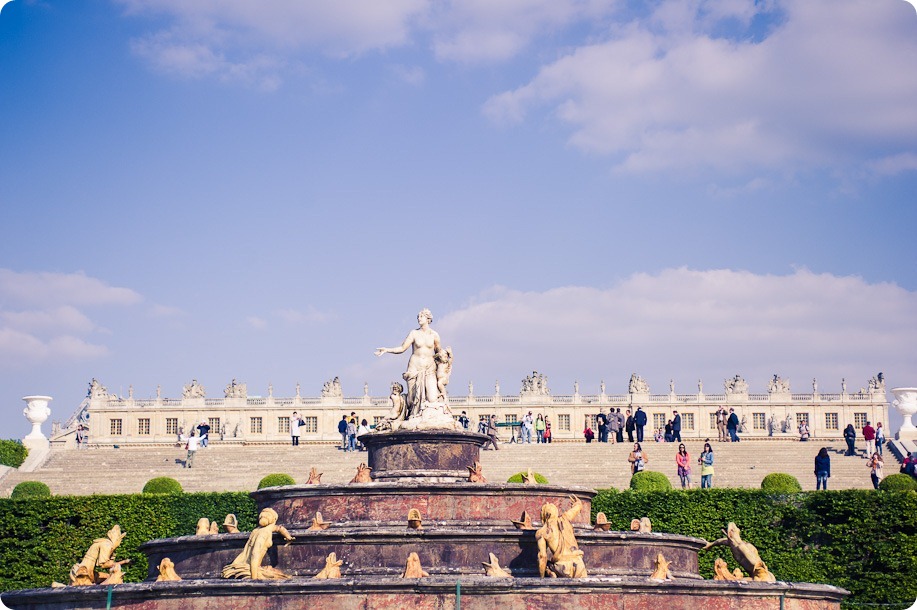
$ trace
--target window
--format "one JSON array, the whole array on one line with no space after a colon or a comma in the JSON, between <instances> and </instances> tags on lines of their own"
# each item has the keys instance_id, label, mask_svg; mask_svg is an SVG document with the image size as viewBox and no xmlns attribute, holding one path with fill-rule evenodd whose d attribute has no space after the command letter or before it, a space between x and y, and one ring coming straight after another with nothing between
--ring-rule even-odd
<instances>
[{"instance_id":1,"label":"window","mask_svg":"<svg viewBox=\"0 0 917 610\"><path fill-rule=\"evenodd\" d=\"M838 413L825 413L825 428L829 430L839 430L839 420Z\"/></svg>"},{"instance_id":2,"label":"window","mask_svg":"<svg viewBox=\"0 0 917 610\"><path fill-rule=\"evenodd\" d=\"M139 418L138 421L138 435L150 435L150 418Z\"/></svg>"},{"instance_id":3,"label":"window","mask_svg":"<svg viewBox=\"0 0 917 610\"><path fill-rule=\"evenodd\" d=\"M808 426L809 424L809 413L796 413L796 421L797 429L804 424Z\"/></svg>"},{"instance_id":4,"label":"window","mask_svg":"<svg viewBox=\"0 0 917 610\"><path fill-rule=\"evenodd\" d=\"M514 423L518 422L518 416L515 414L509 414L505 415L505 422L508 423Z\"/></svg>"},{"instance_id":5,"label":"window","mask_svg":"<svg viewBox=\"0 0 917 610\"><path fill-rule=\"evenodd\" d=\"M178 430L178 418L166 418L165 422L165 426L166 434L176 434L177 436Z\"/></svg>"},{"instance_id":6,"label":"window","mask_svg":"<svg viewBox=\"0 0 917 610\"><path fill-rule=\"evenodd\" d=\"M860 429L865 426L867 421L867 413L854 413L854 426L856 429Z\"/></svg>"},{"instance_id":7,"label":"window","mask_svg":"<svg viewBox=\"0 0 917 610\"><path fill-rule=\"evenodd\" d=\"M664 428L666 424L666 413L653 413L653 428Z\"/></svg>"},{"instance_id":8,"label":"window","mask_svg":"<svg viewBox=\"0 0 917 610\"><path fill-rule=\"evenodd\" d=\"M110 419L110 435L122 435L122 421L119 417L119 419Z\"/></svg>"},{"instance_id":9,"label":"window","mask_svg":"<svg viewBox=\"0 0 917 610\"><path fill-rule=\"evenodd\" d=\"M589 427L595 432L599 431L598 430L597 415L586 415L585 420L584 427Z\"/></svg>"},{"instance_id":10,"label":"window","mask_svg":"<svg viewBox=\"0 0 917 610\"><path fill-rule=\"evenodd\" d=\"M717 416L715 412L711 413L710 414L710 429L717 429Z\"/></svg>"},{"instance_id":11,"label":"window","mask_svg":"<svg viewBox=\"0 0 917 610\"><path fill-rule=\"evenodd\" d=\"M682 428L685 430L695 430L695 419L693 413L683 413L682 416Z\"/></svg>"},{"instance_id":12,"label":"window","mask_svg":"<svg viewBox=\"0 0 917 610\"><path fill-rule=\"evenodd\" d=\"M221 430L220 426L221 422L219 417L212 417L208 419L208 424L210 427L210 434L216 436L220 434Z\"/></svg>"},{"instance_id":13,"label":"window","mask_svg":"<svg viewBox=\"0 0 917 610\"><path fill-rule=\"evenodd\" d=\"M304 423L301 427L301 432L308 434L313 434L317 433L318 423L318 416L306 416L301 418ZM377 422L381 417L380 415L373 419Z\"/></svg>"},{"instance_id":14,"label":"window","mask_svg":"<svg viewBox=\"0 0 917 610\"><path fill-rule=\"evenodd\" d=\"M278 433L290 433L290 417L286 416L281 416L283 417L278 417Z\"/></svg>"},{"instance_id":15,"label":"window","mask_svg":"<svg viewBox=\"0 0 917 610\"><path fill-rule=\"evenodd\" d=\"M568 414L558 414L558 430L571 431L571 416Z\"/></svg>"},{"instance_id":16,"label":"window","mask_svg":"<svg viewBox=\"0 0 917 610\"><path fill-rule=\"evenodd\" d=\"M250 417L250 433L255 434L261 434L263 430L263 426L262 417Z\"/></svg>"},{"instance_id":17,"label":"window","mask_svg":"<svg viewBox=\"0 0 917 610\"><path fill-rule=\"evenodd\" d=\"M765 413L752 413L752 428L755 430L766 430L766 418Z\"/></svg>"}]
</instances>

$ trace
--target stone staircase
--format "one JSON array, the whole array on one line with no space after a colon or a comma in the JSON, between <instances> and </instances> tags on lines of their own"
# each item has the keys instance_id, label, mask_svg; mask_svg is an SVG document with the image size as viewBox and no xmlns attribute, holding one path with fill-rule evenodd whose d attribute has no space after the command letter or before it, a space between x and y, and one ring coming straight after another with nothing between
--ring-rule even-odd
<instances>
[{"instance_id":1,"label":"stone staircase","mask_svg":"<svg viewBox=\"0 0 917 610\"><path fill-rule=\"evenodd\" d=\"M277 444L246 445L214 443L198 452L192 469L181 468L186 453L182 448L168 446L71 449L53 449L47 461L34 472L11 471L0 480L0 497L7 497L15 485L24 480L37 480L47 483L55 495L138 493L150 478L168 476L177 479L186 491L253 491L262 477L271 473L287 473L300 483L306 481L310 467L315 465L323 474L322 483L346 483L352 478L359 463L367 459L366 452L346 453L331 444L304 444L298 447ZM784 472L795 476L806 490L814 490L813 459L820 447L827 446L831 457L832 475L828 485L832 489L868 489L872 487L864 453L850 457L842 456L845 445L841 442L770 440L749 440L738 443L713 443L715 462L714 487L758 488L764 476L772 472ZM492 482L503 482L514 473L531 468L547 477L550 482L599 489L611 487L623 489L629 485L630 469L626 460L632 445L574 442L545 445L501 444L500 451L483 451L482 458L485 476ZM643 445L649 458L648 469L665 473L675 487L679 486L674 460L678 444L649 442ZM702 449L701 441L685 441L693 461ZM897 472L897 461L886 451L887 473ZM695 486L700 486L699 470L696 466L694 473Z\"/></svg>"}]
</instances>

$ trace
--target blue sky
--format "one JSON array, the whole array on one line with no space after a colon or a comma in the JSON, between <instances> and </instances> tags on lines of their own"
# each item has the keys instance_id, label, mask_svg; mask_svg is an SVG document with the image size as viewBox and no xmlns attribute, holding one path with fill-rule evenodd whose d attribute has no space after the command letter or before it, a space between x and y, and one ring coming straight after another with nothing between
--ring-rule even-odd
<instances>
[{"instance_id":1,"label":"blue sky","mask_svg":"<svg viewBox=\"0 0 917 610\"><path fill-rule=\"evenodd\" d=\"M19 396L50 393L55 418L67 418L93 376L117 392L178 397L182 385L197 377L214 397L235 376L255 394L291 395L298 381L309 396L338 374L347 395L360 395L365 380L377 396L404 370L404 358L374 358L373 347L399 344L424 306L456 355L452 394L485 393L498 378L504 393L518 392L519 380L534 369L547 373L554 393L595 392L603 378L610 393L625 392L631 371L646 377L653 391L693 391L701 377L709 394L738 372L759 392L775 372L790 380L794 390L838 391L843 376L853 390L883 370L891 386L917 385L917 110L917 11L904 0L664 0L345 1L13 0L0 11L0 382L5 437L27 432Z\"/></svg>"}]
</instances>

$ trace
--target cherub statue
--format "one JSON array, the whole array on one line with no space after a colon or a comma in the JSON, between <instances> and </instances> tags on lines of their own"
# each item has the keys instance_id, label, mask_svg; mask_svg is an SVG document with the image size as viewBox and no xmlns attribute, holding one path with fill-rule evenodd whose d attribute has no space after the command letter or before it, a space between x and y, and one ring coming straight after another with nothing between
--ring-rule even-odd
<instances>
[{"instance_id":1,"label":"cherub statue","mask_svg":"<svg viewBox=\"0 0 917 610\"><path fill-rule=\"evenodd\" d=\"M489 553L489 562L482 562L482 565L485 569L485 575L487 576L501 578L512 578L512 575L500 566L498 559L493 553Z\"/></svg>"},{"instance_id":2,"label":"cherub statue","mask_svg":"<svg viewBox=\"0 0 917 610\"><path fill-rule=\"evenodd\" d=\"M322 531L328 528L331 524L331 522L324 522L321 512L317 511L311 525L306 531Z\"/></svg>"},{"instance_id":3,"label":"cherub statue","mask_svg":"<svg viewBox=\"0 0 917 610\"><path fill-rule=\"evenodd\" d=\"M434 357L436 364L436 380L439 400L445 400L446 394L446 387L449 382L451 374L453 361L453 355L451 347L447 347L437 352Z\"/></svg>"},{"instance_id":4,"label":"cherub statue","mask_svg":"<svg viewBox=\"0 0 917 610\"><path fill-rule=\"evenodd\" d=\"M648 580L662 582L666 580L671 580L672 578L668 568L671 563L665 559L661 552L657 554L654 564L655 568Z\"/></svg>"},{"instance_id":5,"label":"cherub statue","mask_svg":"<svg viewBox=\"0 0 917 610\"><path fill-rule=\"evenodd\" d=\"M208 534L212 535L216 535L219 534L219 527L218 522L214 521L210 523L210 527L208 533Z\"/></svg>"},{"instance_id":6,"label":"cherub statue","mask_svg":"<svg viewBox=\"0 0 917 610\"><path fill-rule=\"evenodd\" d=\"M365 464L366 463L361 463L358 467L357 472L353 479L349 483L371 483L372 479L370 473L372 469Z\"/></svg>"},{"instance_id":7,"label":"cherub statue","mask_svg":"<svg viewBox=\"0 0 917 610\"><path fill-rule=\"evenodd\" d=\"M311 467L308 480L307 480L306 484L321 484L321 476L324 474L320 472L319 473L316 467Z\"/></svg>"},{"instance_id":8,"label":"cherub statue","mask_svg":"<svg viewBox=\"0 0 917 610\"><path fill-rule=\"evenodd\" d=\"M336 553L332 552L326 558L324 567L318 574L313 577L313 579L336 579L342 577L340 567L343 563L343 561L336 558Z\"/></svg>"},{"instance_id":9,"label":"cherub statue","mask_svg":"<svg viewBox=\"0 0 917 610\"><path fill-rule=\"evenodd\" d=\"M123 572L121 568L121 565L129 563L130 559L116 562L112 566L108 577L103 580L100 584L104 585L123 584Z\"/></svg>"},{"instance_id":10,"label":"cherub statue","mask_svg":"<svg viewBox=\"0 0 917 610\"><path fill-rule=\"evenodd\" d=\"M98 584L109 577L108 573L101 571L115 567L114 553L121 543L126 534L122 533L119 525L114 525L107 533L107 538L96 539L87 551L80 563L74 565L70 572L70 586L77 586Z\"/></svg>"},{"instance_id":11,"label":"cherub statue","mask_svg":"<svg viewBox=\"0 0 917 610\"><path fill-rule=\"evenodd\" d=\"M531 518L527 511L523 511L519 521L512 521L513 525L520 530L531 530L535 529L532 523Z\"/></svg>"},{"instance_id":12,"label":"cherub statue","mask_svg":"<svg viewBox=\"0 0 917 610\"><path fill-rule=\"evenodd\" d=\"M714 560L714 580L726 580L730 581L735 580L742 580L743 576L738 568L735 569L740 573L737 575L729 570L726 561L719 557Z\"/></svg>"},{"instance_id":13,"label":"cherub statue","mask_svg":"<svg viewBox=\"0 0 917 610\"><path fill-rule=\"evenodd\" d=\"M734 522L729 522L724 532L727 536L708 543L702 550L707 550L715 546L728 546L737 562L750 576L753 581L775 582L776 578L768 569L766 565L761 559L755 546L741 538L741 532Z\"/></svg>"},{"instance_id":14,"label":"cherub statue","mask_svg":"<svg viewBox=\"0 0 917 610\"><path fill-rule=\"evenodd\" d=\"M239 533L238 524L238 520L234 514L227 514L224 520L223 526L227 533Z\"/></svg>"},{"instance_id":15,"label":"cherub statue","mask_svg":"<svg viewBox=\"0 0 917 610\"><path fill-rule=\"evenodd\" d=\"M276 524L279 515L272 508L264 508L259 515L259 526L252 531L241 553L229 564L223 567L221 574L223 578L235 578L259 580L274 579L287 579L291 577L271 566L262 566L261 564L268 550L273 544L273 533L278 532L289 544L294 538L284 527Z\"/></svg>"},{"instance_id":16,"label":"cherub statue","mask_svg":"<svg viewBox=\"0 0 917 610\"><path fill-rule=\"evenodd\" d=\"M174 567L174 562L168 558L163 558L158 566L159 575L156 580L156 582L172 581L180 581L182 580L177 574Z\"/></svg>"},{"instance_id":17,"label":"cherub statue","mask_svg":"<svg viewBox=\"0 0 917 610\"><path fill-rule=\"evenodd\" d=\"M599 512L596 516L595 524L593 529L596 531L609 531L612 524L608 521L604 512Z\"/></svg>"},{"instance_id":18,"label":"cherub statue","mask_svg":"<svg viewBox=\"0 0 917 610\"><path fill-rule=\"evenodd\" d=\"M542 527L537 530L535 536L538 547L538 566L540 576L582 578L588 575L582 558L584 553L578 549L571 522L582 510L582 502L577 496L570 496L571 508L562 514L558 514L558 507L552 503L546 503L541 510Z\"/></svg>"},{"instance_id":19,"label":"cherub statue","mask_svg":"<svg viewBox=\"0 0 917 610\"><path fill-rule=\"evenodd\" d=\"M418 554L416 552L412 552L408 557L405 570L401 576L401 578L416 578L427 577L430 575L422 569Z\"/></svg>"},{"instance_id":20,"label":"cherub statue","mask_svg":"<svg viewBox=\"0 0 917 610\"><path fill-rule=\"evenodd\" d=\"M469 473L469 479L468 479L470 483L486 483L487 481L483 473L483 468L480 462L475 461L473 465L468 467Z\"/></svg>"},{"instance_id":21,"label":"cherub statue","mask_svg":"<svg viewBox=\"0 0 917 610\"><path fill-rule=\"evenodd\" d=\"M420 512L417 508L413 508L409 510L407 518L408 522L408 528L411 529L418 530L422 529L422 517Z\"/></svg>"}]
</instances>

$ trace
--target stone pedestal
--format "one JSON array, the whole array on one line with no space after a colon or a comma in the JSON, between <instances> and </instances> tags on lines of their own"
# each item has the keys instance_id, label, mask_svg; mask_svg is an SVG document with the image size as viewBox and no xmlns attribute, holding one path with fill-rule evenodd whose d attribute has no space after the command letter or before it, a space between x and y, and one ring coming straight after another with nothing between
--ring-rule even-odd
<instances>
[{"instance_id":1,"label":"stone pedestal","mask_svg":"<svg viewBox=\"0 0 917 610\"><path fill-rule=\"evenodd\" d=\"M372 469L373 481L459 482L468 480L468 467L480 460L480 450L488 440L487 436L473 432L446 430L422 430L373 433L360 436L358 440L368 448L368 464Z\"/></svg>"},{"instance_id":2,"label":"stone pedestal","mask_svg":"<svg viewBox=\"0 0 917 610\"><path fill-rule=\"evenodd\" d=\"M894 437L899 440L917 440L917 430L912 421L912 417L917 411L917 387L903 387L901 388L893 388L891 391L895 397L892 404L902 415L904 420L902 425Z\"/></svg>"}]
</instances>

